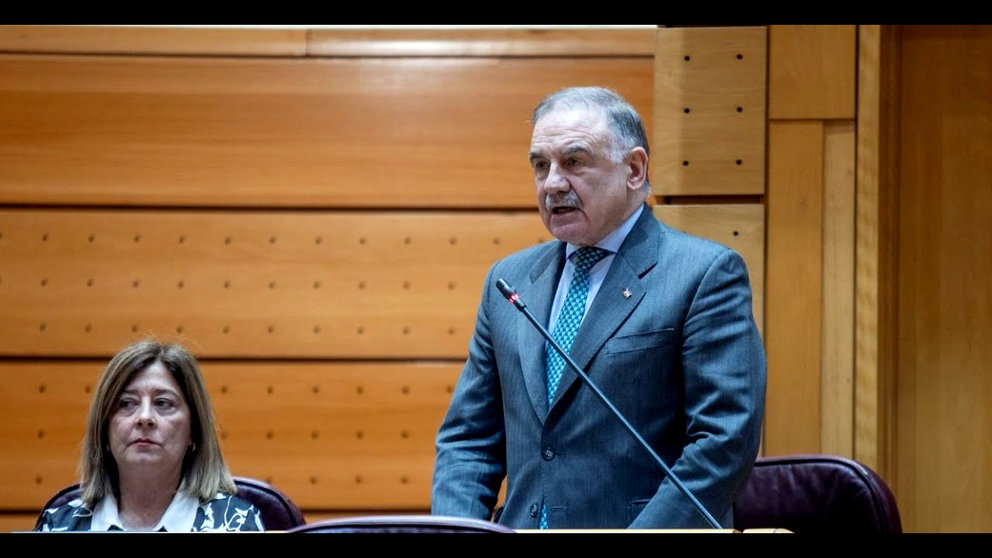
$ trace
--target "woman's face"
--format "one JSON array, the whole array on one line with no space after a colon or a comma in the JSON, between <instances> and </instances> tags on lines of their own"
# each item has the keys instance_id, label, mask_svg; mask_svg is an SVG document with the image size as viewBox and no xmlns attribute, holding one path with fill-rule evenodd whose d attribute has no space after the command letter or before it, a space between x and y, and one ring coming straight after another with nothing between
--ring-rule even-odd
<instances>
[{"instance_id":1,"label":"woman's face","mask_svg":"<svg viewBox=\"0 0 992 558\"><path fill-rule=\"evenodd\" d=\"M156 476L173 472L178 480L181 471L183 459L191 442L191 425L190 410L179 385L161 362L156 361L137 373L125 387L115 404L109 427L109 444L121 476L143 475Z\"/></svg>"}]
</instances>

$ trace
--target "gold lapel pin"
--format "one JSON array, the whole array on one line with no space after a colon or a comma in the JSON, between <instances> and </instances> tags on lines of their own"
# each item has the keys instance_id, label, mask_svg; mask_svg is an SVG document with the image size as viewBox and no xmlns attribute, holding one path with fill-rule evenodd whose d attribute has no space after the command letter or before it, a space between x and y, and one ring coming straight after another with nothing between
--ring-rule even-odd
<instances>
[{"instance_id":1,"label":"gold lapel pin","mask_svg":"<svg viewBox=\"0 0 992 558\"><path fill-rule=\"evenodd\" d=\"M630 298L632 295L631 291L628 289L624 289L622 293L622 296L626 299Z\"/></svg>"}]
</instances>

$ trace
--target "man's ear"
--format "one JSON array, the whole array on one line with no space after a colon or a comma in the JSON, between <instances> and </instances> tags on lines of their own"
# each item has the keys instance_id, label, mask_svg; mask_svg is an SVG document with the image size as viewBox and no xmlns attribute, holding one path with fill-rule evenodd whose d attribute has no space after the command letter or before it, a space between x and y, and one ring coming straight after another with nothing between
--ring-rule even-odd
<instances>
[{"instance_id":1,"label":"man's ear","mask_svg":"<svg viewBox=\"0 0 992 558\"><path fill-rule=\"evenodd\" d=\"M631 190L636 190L641 188L647 179L648 165L648 157L644 147L636 147L627 154L626 163L628 166L627 187Z\"/></svg>"}]
</instances>

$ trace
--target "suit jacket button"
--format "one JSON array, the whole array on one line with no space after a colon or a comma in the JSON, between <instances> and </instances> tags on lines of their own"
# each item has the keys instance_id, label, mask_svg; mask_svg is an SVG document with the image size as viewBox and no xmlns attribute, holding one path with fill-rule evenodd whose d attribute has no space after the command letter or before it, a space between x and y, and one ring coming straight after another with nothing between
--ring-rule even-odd
<instances>
[{"instance_id":1,"label":"suit jacket button","mask_svg":"<svg viewBox=\"0 0 992 558\"><path fill-rule=\"evenodd\" d=\"M532 504L529 510L529 513L532 518L538 516L539 510L539 506L536 504Z\"/></svg>"},{"instance_id":2,"label":"suit jacket button","mask_svg":"<svg viewBox=\"0 0 992 558\"><path fill-rule=\"evenodd\" d=\"M554 458L555 454L554 449L550 446L546 446L543 450L542 454L544 459L546 460L550 460Z\"/></svg>"}]
</instances>

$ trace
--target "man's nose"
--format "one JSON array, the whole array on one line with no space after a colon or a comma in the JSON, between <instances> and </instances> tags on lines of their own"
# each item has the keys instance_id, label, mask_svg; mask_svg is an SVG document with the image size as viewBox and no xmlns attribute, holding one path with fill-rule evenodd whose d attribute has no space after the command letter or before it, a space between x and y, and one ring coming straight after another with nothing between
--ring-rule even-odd
<instances>
[{"instance_id":1,"label":"man's nose","mask_svg":"<svg viewBox=\"0 0 992 558\"><path fill-rule=\"evenodd\" d=\"M546 191L553 192L566 191L570 188L570 184L562 171L561 167L556 164L551 164L549 167L548 173L544 181L544 188Z\"/></svg>"}]
</instances>

